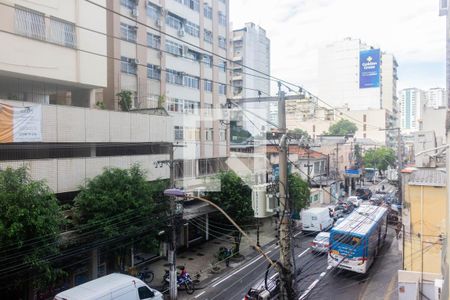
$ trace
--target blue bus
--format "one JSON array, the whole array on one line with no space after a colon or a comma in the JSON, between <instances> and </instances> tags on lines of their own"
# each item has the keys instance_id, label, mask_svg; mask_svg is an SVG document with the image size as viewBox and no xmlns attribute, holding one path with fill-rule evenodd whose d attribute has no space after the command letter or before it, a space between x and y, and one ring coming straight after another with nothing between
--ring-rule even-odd
<instances>
[{"instance_id":1,"label":"blue bus","mask_svg":"<svg viewBox=\"0 0 450 300\"><path fill-rule=\"evenodd\" d=\"M384 244L387 233L387 209L383 207L370 205L363 205L348 216L338 225L331 230L329 243L328 262L330 266L353 271L359 273L366 273Z\"/></svg>"},{"instance_id":2,"label":"blue bus","mask_svg":"<svg viewBox=\"0 0 450 300\"><path fill-rule=\"evenodd\" d=\"M374 168L364 168L363 172L364 174L364 180L371 182L374 182L377 176L377 174L378 170Z\"/></svg>"}]
</instances>

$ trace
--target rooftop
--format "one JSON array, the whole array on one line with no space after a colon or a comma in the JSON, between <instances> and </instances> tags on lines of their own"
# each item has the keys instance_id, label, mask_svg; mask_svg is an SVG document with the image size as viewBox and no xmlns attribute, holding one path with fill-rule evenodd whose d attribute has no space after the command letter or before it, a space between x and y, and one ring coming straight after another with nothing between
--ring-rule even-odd
<instances>
[{"instance_id":1,"label":"rooftop","mask_svg":"<svg viewBox=\"0 0 450 300\"><path fill-rule=\"evenodd\" d=\"M432 186L445 187L446 185L446 172L442 170L433 169L429 168L431 169L419 169L413 172L410 177L408 184L410 185L427 186Z\"/></svg>"}]
</instances>

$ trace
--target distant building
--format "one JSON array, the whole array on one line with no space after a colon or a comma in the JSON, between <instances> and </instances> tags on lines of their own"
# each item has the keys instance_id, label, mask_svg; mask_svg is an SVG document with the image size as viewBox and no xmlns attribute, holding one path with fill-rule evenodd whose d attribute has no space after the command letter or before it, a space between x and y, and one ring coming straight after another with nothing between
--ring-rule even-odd
<instances>
[{"instance_id":1,"label":"distant building","mask_svg":"<svg viewBox=\"0 0 450 300\"><path fill-rule=\"evenodd\" d=\"M420 130L420 125L425 102L425 94L422 90L415 88L409 88L400 91L400 104L401 118L400 116L401 124L401 128L403 132L411 132Z\"/></svg>"},{"instance_id":2,"label":"distant building","mask_svg":"<svg viewBox=\"0 0 450 300\"><path fill-rule=\"evenodd\" d=\"M389 113L389 127L396 127L398 114L397 83L398 78L397 73L398 63L393 55L382 51L365 43L358 39L347 38L328 45L319 51L319 88L318 97L335 107L346 104L353 110L382 109L386 109Z\"/></svg>"},{"instance_id":3,"label":"distant building","mask_svg":"<svg viewBox=\"0 0 450 300\"><path fill-rule=\"evenodd\" d=\"M447 106L446 101L446 90L443 88L432 88L425 92L426 106L429 107L436 108L445 107Z\"/></svg>"},{"instance_id":4,"label":"distant building","mask_svg":"<svg viewBox=\"0 0 450 300\"><path fill-rule=\"evenodd\" d=\"M262 28L250 22L245 24L245 27L233 31L233 48L232 52L233 62L232 66L233 70L232 77L232 94L234 99L252 98L256 98L260 96L268 96L270 93L270 79L261 74L270 74L270 40L266 35L266 31ZM238 116L240 120L239 124L246 130L256 135L263 131L267 131L268 124L248 114ZM264 103L247 103L243 104L244 108L250 110L266 119L270 117L270 108L272 104L266 102ZM253 125L248 119L248 117L252 118ZM242 65L249 67L244 69Z\"/></svg>"}]
</instances>

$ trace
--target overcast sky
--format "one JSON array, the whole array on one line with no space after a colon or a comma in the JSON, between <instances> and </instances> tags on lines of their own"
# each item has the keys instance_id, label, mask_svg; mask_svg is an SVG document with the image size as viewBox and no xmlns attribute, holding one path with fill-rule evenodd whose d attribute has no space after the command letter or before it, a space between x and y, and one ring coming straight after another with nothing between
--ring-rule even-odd
<instances>
[{"instance_id":1,"label":"overcast sky","mask_svg":"<svg viewBox=\"0 0 450 300\"><path fill-rule=\"evenodd\" d=\"M318 48L346 37L359 38L368 44L395 55L399 64L399 88L414 87L426 89L432 87L445 87L445 18L438 16L439 0L295 0L231 0L230 17L233 29L241 28L246 22L253 22L265 29L271 41L271 71L272 75L300 84L315 93L317 92L318 56Z\"/></svg>"}]
</instances>

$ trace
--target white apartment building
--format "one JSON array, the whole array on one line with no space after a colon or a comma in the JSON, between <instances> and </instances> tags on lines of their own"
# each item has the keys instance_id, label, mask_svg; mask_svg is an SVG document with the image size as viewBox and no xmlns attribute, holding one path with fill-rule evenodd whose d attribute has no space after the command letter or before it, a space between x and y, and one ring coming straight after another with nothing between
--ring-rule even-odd
<instances>
[{"instance_id":1,"label":"white apartment building","mask_svg":"<svg viewBox=\"0 0 450 300\"><path fill-rule=\"evenodd\" d=\"M408 133L421 130L422 115L426 101L425 94L422 90L415 88L409 88L400 91L401 128L403 132Z\"/></svg>"},{"instance_id":2,"label":"white apartment building","mask_svg":"<svg viewBox=\"0 0 450 300\"><path fill-rule=\"evenodd\" d=\"M203 184L198 178L212 174L223 167L228 154L226 122L219 122L222 117L218 115L226 101L229 80L228 62L230 47L229 8L228 0L147 0L143 1L131 0L106 1L108 8L117 13L108 12L107 27L108 35L108 86L104 91L106 107L115 109L119 108L117 93L125 90L132 92L133 98L132 108L139 110L158 107L166 108L173 120L173 133L175 142L186 146L175 151L177 163L176 178L180 180L176 185L188 188Z\"/></svg>"},{"instance_id":3,"label":"white apartment building","mask_svg":"<svg viewBox=\"0 0 450 300\"><path fill-rule=\"evenodd\" d=\"M266 31L253 23L246 23L244 28L233 30L233 53L232 94L234 99L256 98L260 96L262 97L270 95L270 79L257 72L252 70L256 70L265 74L270 74L270 40L266 35ZM244 103L243 107L265 118L270 118L271 113L275 104L266 102L264 103ZM243 128L255 135L267 131L268 124L259 119L254 119L252 125L247 118L241 115L241 123ZM242 65L250 67L245 69ZM246 117L252 117L247 114Z\"/></svg>"},{"instance_id":4,"label":"white apartment building","mask_svg":"<svg viewBox=\"0 0 450 300\"><path fill-rule=\"evenodd\" d=\"M318 97L335 107L346 105L353 110L382 109L386 109L390 112L389 123L391 127L395 127L397 122L398 107L397 90L397 72L398 64L395 58L392 54L386 53L367 44L358 39L347 38L333 43L319 50L319 86ZM365 71L365 66L374 67Z\"/></svg>"},{"instance_id":5,"label":"white apartment building","mask_svg":"<svg viewBox=\"0 0 450 300\"><path fill-rule=\"evenodd\" d=\"M437 109L442 107L446 107L446 90L443 88L432 88L426 91L425 92L426 106L430 108L434 108Z\"/></svg>"},{"instance_id":6,"label":"white apartment building","mask_svg":"<svg viewBox=\"0 0 450 300\"><path fill-rule=\"evenodd\" d=\"M167 116L102 110L96 104L102 95L96 91L107 86L107 14L105 9L84 1L69 0L35 1L16 0L0 2L0 39L4 47L0 48L0 132L0 168L27 166L32 179L45 180L59 198L72 199L74 194L85 181L101 173L105 167L115 167L126 168L137 162L147 171L148 181L169 177L169 167L155 168L154 164L159 160L169 159L168 146L173 140L172 120ZM99 6L106 6L106 0L94 0Z\"/></svg>"}]
</instances>

